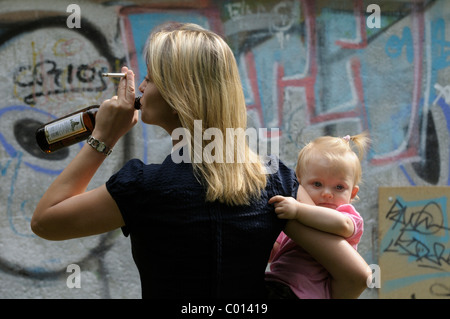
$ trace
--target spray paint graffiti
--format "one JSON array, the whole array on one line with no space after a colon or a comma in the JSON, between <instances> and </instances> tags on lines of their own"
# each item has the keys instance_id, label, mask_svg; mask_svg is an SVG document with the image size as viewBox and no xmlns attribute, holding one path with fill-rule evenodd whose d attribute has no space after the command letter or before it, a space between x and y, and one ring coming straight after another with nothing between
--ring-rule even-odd
<instances>
[{"instance_id":1,"label":"spray paint graffiti","mask_svg":"<svg viewBox=\"0 0 450 319\"><path fill-rule=\"evenodd\" d=\"M423 43L425 39L425 18L426 2L413 3L409 12L383 12L384 29L400 21L408 25L401 29L401 34L385 36L381 30L367 38L363 1L354 1L352 11L343 13L335 8L321 8L321 14L317 15L317 4L313 1L291 1L251 3L242 0L225 4L220 8L221 17L225 16L222 28L204 16L202 11L190 16L191 20L219 32L223 30L224 35L234 50L238 61L249 113L256 127L280 127L287 138L301 133L286 130L293 118L284 119L286 97L289 90L301 90L305 103L306 119L299 119L302 123L301 128L314 127L328 134L338 133L345 124L355 131L368 130L375 138L386 132L383 126L378 126L378 118L384 118L383 125L388 126L393 135L392 143L385 139L373 148L370 158L371 165L382 166L399 161L418 162L414 167L418 177L436 185L439 181L441 161L429 155L425 149L435 147L438 137L431 116L429 104L434 92L422 87L423 63L433 63L438 57L432 56L425 59ZM131 61L141 72L145 72L145 63L137 57L136 52L141 52L145 36L140 33L143 21L147 21L145 31L162 20L175 20L178 13L163 13L149 9L123 9L124 30L131 48L134 43L137 50L130 53ZM383 101L383 79L391 77L406 69L406 88L402 93L398 105L392 108ZM383 48L384 59L380 63L386 66L385 72L374 71L381 66L372 55ZM403 127L396 132L391 129L400 117ZM442 37L442 33L435 26L430 37ZM436 72L446 67L440 64L439 68L431 67ZM377 106L379 101L385 105L381 109ZM423 96L428 93L427 102Z\"/></svg>"},{"instance_id":2,"label":"spray paint graffiti","mask_svg":"<svg viewBox=\"0 0 450 319\"><path fill-rule=\"evenodd\" d=\"M1 249L0 254L0 270L5 273L12 273L26 278L45 279L56 278L62 274L70 261L85 263L94 257L98 258L107 252L112 234L107 234L94 239L82 240L82 249L76 249L69 243L59 243L48 247L31 232L29 225L34 206L42 193L41 184L45 185L66 166L79 146L46 157L37 147L34 138L34 132L39 125L67 112L86 100L97 101L113 95L115 89L113 83L105 82L99 74L105 70L112 70L121 59L113 56L103 35L89 22L84 23L83 30L77 33L60 27L64 17L50 17L32 21L12 23L0 34L1 59L6 68L9 76L2 90L4 99L0 111L0 141L3 148L1 154L1 173L2 185L1 224L3 229L0 241L3 247L27 247L29 257L13 249ZM4 105L12 100L13 104ZM105 290L104 297L109 295Z\"/></svg>"},{"instance_id":3,"label":"spray paint graffiti","mask_svg":"<svg viewBox=\"0 0 450 319\"><path fill-rule=\"evenodd\" d=\"M442 239L447 240L449 236L445 236L450 229L448 226L446 207L446 197L439 198L428 201L423 201L416 203L407 203L399 196L385 217L392 222L392 230L397 230L398 232L395 237L390 239L389 243L384 251L396 252L405 254L413 259L422 267L428 267L440 270L445 270L445 265L450 266L450 252L444 255L446 242L442 243ZM427 237L422 240L420 239L422 234ZM444 236L440 235L436 235L443 231Z\"/></svg>"},{"instance_id":4,"label":"spray paint graffiti","mask_svg":"<svg viewBox=\"0 0 450 319\"><path fill-rule=\"evenodd\" d=\"M380 266L390 270L387 274L382 274L382 282L381 293L383 298L395 297L406 298L412 297L423 298L438 298L447 297L450 284L449 272L450 268L450 234L448 206L448 196L450 189L446 187L418 187L414 188L385 188L380 191Z\"/></svg>"}]
</instances>

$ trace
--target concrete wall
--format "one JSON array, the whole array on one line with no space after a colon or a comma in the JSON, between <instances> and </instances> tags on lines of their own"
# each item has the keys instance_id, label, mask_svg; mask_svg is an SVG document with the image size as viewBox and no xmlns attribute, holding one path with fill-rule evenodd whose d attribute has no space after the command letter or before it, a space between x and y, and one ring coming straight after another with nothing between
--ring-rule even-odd
<instances>
[{"instance_id":1,"label":"concrete wall","mask_svg":"<svg viewBox=\"0 0 450 319\"><path fill-rule=\"evenodd\" d=\"M96 103L115 94L115 81L102 79L99 74L104 71L118 71L123 64L131 66L141 80L145 74L145 66L140 54L149 30L155 25L167 20L198 23L224 35L234 51L241 71L251 126L265 128L279 127L279 141L281 158L293 168L298 150L310 139L323 134L342 136L367 130L373 140L373 146L364 163L364 180L357 205L365 220L365 233L358 249L369 264L377 264L378 186L449 185L449 146L450 112L448 41L450 5L449 1L330 1L299 0L295 1L210 1L76 1L81 10L80 28L68 28L67 21L72 11L67 13L68 1L2 0L0 5L0 183L0 298L140 298L140 287L137 271L131 258L128 240L117 231L99 236L61 242L49 242L32 235L29 223L34 207L49 184L77 153L81 144L50 156L41 154L34 144L34 129L37 122L43 123L81 107ZM147 162L160 162L170 150L170 139L161 129L139 124L119 144L92 181L91 187L100 185L129 158L138 157ZM368 28L366 8L373 2L381 7L381 28ZM66 271L69 264L78 264L81 270L81 288L68 289L66 282L71 273ZM377 298L376 288L366 290L362 298Z\"/></svg>"}]
</instances>

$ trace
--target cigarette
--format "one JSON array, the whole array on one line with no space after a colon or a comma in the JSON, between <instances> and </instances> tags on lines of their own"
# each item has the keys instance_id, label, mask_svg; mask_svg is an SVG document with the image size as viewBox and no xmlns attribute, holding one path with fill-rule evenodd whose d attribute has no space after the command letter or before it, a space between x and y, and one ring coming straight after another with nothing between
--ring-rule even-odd
<instances>
[{"instance_id":1,"label":"cigarette","mask_svg":"<svg viewBox=\"0 0 450 319\"><path fill-rule=\"evenodd\" d=\"M102 73L102 77L124 77L127 75L124 73Z\"/></svg>"}]
</instances>

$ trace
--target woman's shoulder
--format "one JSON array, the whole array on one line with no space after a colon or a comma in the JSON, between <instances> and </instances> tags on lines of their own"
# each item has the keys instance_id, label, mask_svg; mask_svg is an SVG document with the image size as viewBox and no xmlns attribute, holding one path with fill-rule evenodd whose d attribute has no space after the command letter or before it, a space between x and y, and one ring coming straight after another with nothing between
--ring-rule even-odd
<instances>
[{"instance_id":1,"label":"woman's shoulder","mask_svg":"<svg viewBox=\"0 0 450 319\"><path fill-rule=\"evenodd\" d=\"M120 192L124 192L128 190L139 181L142 177L145 164L140 160L136 159L132 159L127 162L115 173L110 177L106 183L106 186L110 193Z\"/></svg>"},{"instance_id":2,"label":"woman's shoulder","mask_svg":"<svg viewBox=\"0 0 450 319\"><path fill-rule=\"evenodd\" d=\"M289 179L296 176L294 170L287 166L279 157L274 155L270 155L263 159L265 167L266 167L266 173L270 176L285 176L289 178Z\"/></svg>"},{"instance_id":3,"label":"woman's shoulder","mask_svg":"<svg viewBox=\"0 0 450 319\"><path fill-rule=\"evenodd\" d=\"M295 197L297 192L298 186L298 181L295 175L294 170L289 167L277 156L272 155L267 157L265 161L266 169L268 176L267 182L268 188L277 194L287 196L291 196Z\"/></svg>"}]
</instances>

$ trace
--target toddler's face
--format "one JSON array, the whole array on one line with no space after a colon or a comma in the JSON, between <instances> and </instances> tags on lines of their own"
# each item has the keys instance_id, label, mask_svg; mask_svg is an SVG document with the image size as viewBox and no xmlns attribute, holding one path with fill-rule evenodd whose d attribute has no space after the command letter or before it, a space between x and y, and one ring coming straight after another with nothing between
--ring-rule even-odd
<instances>
[{"instance_id":1,"label":"toddler's face","mask_svg":"<svg viewBox=\"0 0 450 319\"><path fill-rule=\"evenodd\" d=\"M339 169L331 167L331 166L326 159L319 159L308 165L300 179L300 183L305 189L316 205L335 209L339 206L345 204L349 204L356 195L360 187L354 185L354 178L352 168L344 163Z\"/></svg>"}]
</instances>

